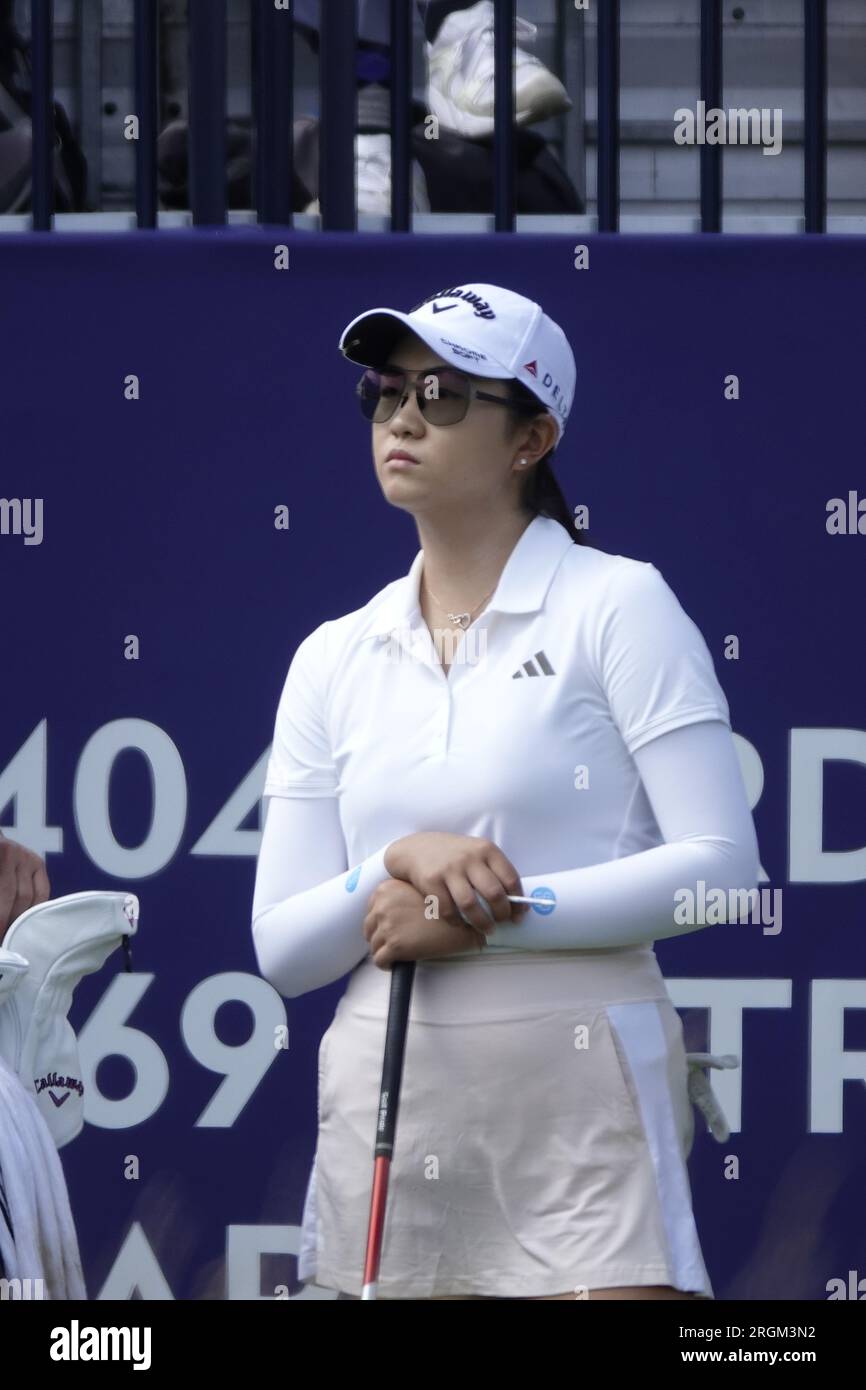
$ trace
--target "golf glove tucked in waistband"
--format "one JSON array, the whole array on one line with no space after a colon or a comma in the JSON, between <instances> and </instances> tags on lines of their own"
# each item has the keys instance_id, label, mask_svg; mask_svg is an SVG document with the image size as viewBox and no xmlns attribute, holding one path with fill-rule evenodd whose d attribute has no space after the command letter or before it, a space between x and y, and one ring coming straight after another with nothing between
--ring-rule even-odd
<instances>
[{"instance_id":1,"label":"golf glove tucked in waistband","mask_svg":"<svg viewBox=\"0 0 866 1390\"><path fill-rule=\"evenodd\" d=\"M714 1137L721 1144L730 1137L730 1127L714 1093L704 1068L730 1069L739 1066L739 1058L733 1054L715 1055L697 1052L685 1054L688 1065L688 1092L690 1100L701 1110Z\"/></svg>"}]
</instances>

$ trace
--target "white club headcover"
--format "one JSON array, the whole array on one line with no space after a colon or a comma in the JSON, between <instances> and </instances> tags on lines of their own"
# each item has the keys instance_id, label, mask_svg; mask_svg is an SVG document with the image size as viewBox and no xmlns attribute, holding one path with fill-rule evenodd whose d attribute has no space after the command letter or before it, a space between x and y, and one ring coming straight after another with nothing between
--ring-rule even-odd
<instances>
[{"instance_id":1,"label":"white club headcover","mask_svg":"<svg viewBox=\"0 0 866 1390\"><path fill-rule=\"evenodd\" d=\"M139 901L133 893L99 890L56 897L26 910L9 926L0 949L0 1056L33 1095L59 1149L78 1135L84 1125L84 1090L76 1035L67 1017L76 985L84 975L97 971L109 955L137 931Z\"/></svg>"},{"instance_id":2,"label":"white club headcover","mask_svg":"<svg viewBox=\"0 0 866 1390\"><path fill-rule=\"evenodd\" d=\"M739 1058L733 1054L714 1055L707 1053L686 1053L686 1060L688 1064L688 1092L690 1100L701 1110L714 1137L720 1143L726 1142L730 1135L730 1127L714 1093L704 1068L730 1069L739 1066Z\"/></svg>"},{"instance_id":3,"label":"white club headcover","mask_svg":"<svg viewBox=\"0 0 866 1390\"><path fill-rule=\"evenodd\" d=\"M29 962L22 956L0 944L0 1009L4 1002L17 987L22 977L29 968Z\"/></svg>"}]
</instances>

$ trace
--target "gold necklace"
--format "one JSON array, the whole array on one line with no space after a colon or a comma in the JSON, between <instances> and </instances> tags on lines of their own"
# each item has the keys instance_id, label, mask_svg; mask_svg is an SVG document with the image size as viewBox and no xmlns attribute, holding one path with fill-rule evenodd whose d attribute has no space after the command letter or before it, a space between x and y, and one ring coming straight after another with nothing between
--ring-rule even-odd
<instances>
[{"instance_id":1,"label":"gold necklace","mask_svg":"<svg viewBox=\"0 0 866 1390\"><path fill-rule=\"evenodd\" d=\"M495 591L495 587L477 604L475 608L468 612L458 613L451 613L446 611L440 601L430 588L429 583L424 575L424 582L428 592L433 599L446 614L450 622L461 627L464 631L468 626L473 615Z\"/></svg>"}]
</instances>

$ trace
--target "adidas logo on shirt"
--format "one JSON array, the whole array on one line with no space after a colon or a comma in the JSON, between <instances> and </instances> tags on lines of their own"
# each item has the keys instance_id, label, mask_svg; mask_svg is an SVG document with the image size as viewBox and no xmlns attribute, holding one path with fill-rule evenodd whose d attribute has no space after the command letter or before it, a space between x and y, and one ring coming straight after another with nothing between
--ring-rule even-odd
<instances>
[{"instance_id":1,"label":"adidas logo on shirt","mask_svg":"<svg viewBox=\"0 0 866 1390\"><path fill-rule=\"evenodd\" d=\"M534 655L535 660L531 659L523 663L523 666L513 673L513 680L525 676L551 675L555 673L543 650L538 650Z\"/></svg>"}]
</instances>

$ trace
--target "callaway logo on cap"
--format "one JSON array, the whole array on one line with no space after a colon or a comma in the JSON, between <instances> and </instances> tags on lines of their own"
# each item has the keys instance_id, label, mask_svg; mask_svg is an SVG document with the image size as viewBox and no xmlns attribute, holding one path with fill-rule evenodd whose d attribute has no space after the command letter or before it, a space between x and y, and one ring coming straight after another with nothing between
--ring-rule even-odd
<instances>
[{"instance_id":1,"label":"callaway logo on cap","mask_svg":"<svg viewBox=\"0 0 866 1390\"><path fill-rule=\"evenodd\" d=\"M364 366L383 367L394 345L407 329L412 331L447 362L476 377L515 378L522 382L557 420L561 440L574 395L576 368L574 356L564 332L534 301L500 286L485 283L444 288L416 304L409 312L386 308L371 309L355 317L343 331L338 347L347 359Z\"/></svg>"}]
</instances>

